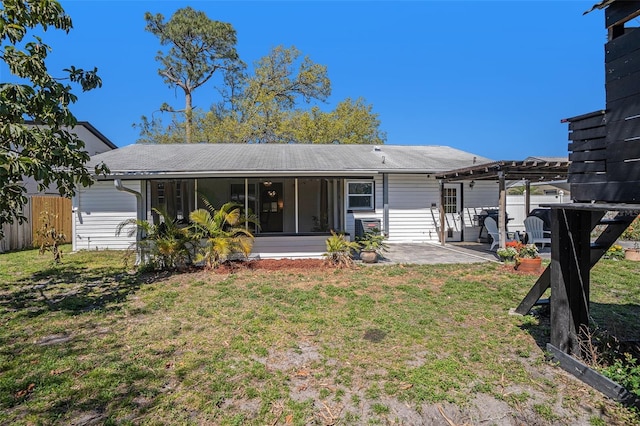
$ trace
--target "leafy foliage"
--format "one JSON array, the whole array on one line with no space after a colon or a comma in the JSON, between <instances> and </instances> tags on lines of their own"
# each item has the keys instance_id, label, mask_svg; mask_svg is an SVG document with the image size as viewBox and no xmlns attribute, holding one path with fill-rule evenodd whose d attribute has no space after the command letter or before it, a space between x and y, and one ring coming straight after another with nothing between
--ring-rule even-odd
<instances>
[{"instance_id":1,"label":"leafy foliage","mask_svg":"<svg viewBox=\"0 0 640 426\"><path fill-rule=\"evenodd\" d=\"M326 66L317 64L294 47L277 46L266 56L256 62L251 74L247 72L244 64L239 60L227 63L223 68L225 72L222 87L217 87L222 97L209 111L197 110L190 113L194 124L188 131L189 119L185 123L172 109L164 107L160 109L174 113L170 123L165 127L160 119L143 117L139 125L141 137L138 142L157 143L173 143L182 142L186 131L191 132L195 141L217 143L354 143L383 144L387 136L379 129L380 121L370 105L360 98L355 101L349 98L339 103L334 111L324 112L316 105L309 110L302 109L301 105L327 101L331 93L331 84Z\"/></svg>"},{"instance_id":2,"label":"leafy foliage","mask_svg":"<svg viewBox=\"0 0 640 426\"><path fill-rule=\"evenodd\" d=\"M498 249L496 253L501 260L502 261L513 261L517 255L518 253L515 247L511 246L507 246L503 249Z\"/></svg>"},{"instance_id":3,"label":"leafy foliage","mask_svg":"<svg viewBox=\"0 0 640 426\"><path fill-rule=\"evenodd\" d=\"M604 255L605 260L606 259L610 259L619 260L624 259L625 255L625 253L622 246L615 244L608 249Z\"/></svg>"},{"instance_id":4,"label":"leafy foliage","mask_svg":"<svg viewBox=\"0 0 640 426\"><path fill-rule=\"evenodd\" d=\"M26 221L21 209L27 203L26 192L23 182L26 176L35 179L40 191L54 184L62 196L74 196L76 185L88 186L92 184L92 174L84 167L90 156L84 149L85 143L67 129L78 123L69 108L78 99L72 92L72 86L65 81L78 85L85 91L100 87L102 83L97 74L97 69L86 71L71 66L63 71L66 77L56 78L49 74L45 61L51 49L39 36L33 36L33 41L23 42L29 31L55 29L67 32L72 28L72 21L56 0L5 0L0 11L0 59L5 62L9 70L21 83L0 82L0 224ZM107 166L101 165L95 169L95 173L108 172ZM36 123L30 125L26 120Z\"/></svg>"},{"instance_id":5,"label":"leafy foliage","mask_svg":"<svg viewBox=\"0 0 640 426\"><path fill-rule=\"evenodd\" d=\"M141 266L146 266L156 269L174 269L191 263L193 246L192 240L186 229L180 227L165 211L154 209L161 219L157 225L146 220L130 219L122 222L117 226L116 235L120 235L124 229L128 227L127 234L128 238L138 233L137 243L133 243L129 255L135 253L139 255Z\"/></svg>"},{"instance_id":6,"label":"leafy foliage","mask_svg":"<svg viewBox=\"0 0 640 426\"><path fill-rule=\"evenodd\" d=\"M327 252L323 254L328 262L335 266L342 267L348 267L353 266L354 262L352 256L352 251L356 251L359 250L360 246L357 242L348 240L344 234L337 234L332 230L331 235L326 241L326 246Z\"/></svg>"},{"instance_id":7,"label":"leafy foliage","mask_svg":"<svg viewBox=\"0 0 640 426\"><path fill-rule=\"evenodd\" d=\"M236 33L231 24L210 20L205 13L186 7L176 11L166 23L162 14L154 15L148 12L144 15L147 24L145 29L159 38L161 45L170 47L167 52L158 52L156 59L161 65L158 73L170 87L179 87L185 93L185 126L183 135L188 143L192 141L192 92L210 80L216 71L234 69L238 67L239 61L235 48L236 42ZM160 109L166 111L176 111L165 104ZM142 123L150 124L144 117Z\"/></svg>"},{"instance_id":8,"label":"leafy foliage","mask_svg":"<svg viewBox=\"0 0 640 426\"><path fill-rule=\"evenodd\" d=\"M637 360L630 353L625 353L623 359L618 358L610 365L601 370L602 374L608 377L612 380L625 387L628 391L633 393L638 397L640 397L640 365Z\"/></svg>"},{"instance_id":9,"label":"leafy foliage","mask_svg":"<svg viewBox=\"0 0 640 426\"><path fill-rule=\"evenodd\" d=\"M358 244L361 251L374 251L378 254L388 250L388 246L385 242L386 237L382 234L381 234L379 230L374 228L369 232L365 232L363 236L357 238L356 240Z\"/></svg>"},{"instance_id":10,"label":"leafy foliage","mask_svg":"<svg viewBox=\"0 0 640 426\"><path fill-rule=\"evenodd\" d=\"M286 128L289 133L286 139L307 143L325 144L337 142L345 144L382 144L386 139L386 134L379 130L380 122L378 115L374 113L372 105L367 105L362 97L355 100L348 98L336 105L335 111L323 112L316 106L309 111L297 111L290 115Z\"/></svg>"},{"instance_id":11,"label":"leafy foliage","mask_svg":"<svg viewBox=\"0 0 640 426\"><path fill-rule=\"evenodd\" d=\"M515 255L516 258L535 258L539 257L538 247L534 244L524 244L518 241L510 241L505 243L505 248L513 248L516 254Z\"/></svg>"},{"instance_id":12,"label":"leafy foliage","mask_svg":"<svg viewBox=\"0 0 640 426\"><path fill-rule=\"evenodd\" d=\"M182 227L163 210L153 209L160 217L159 223L155 224L146 220L129 219L119 224L116 232L119 236L126 227L128 238L138 233L137 242L133 242L129 255L136 253L142 266L146 266L156 269L174 269L186 266L196 262L204 261L209 268L215 268L235 254L241 254L246 258L251 252L254 237L246 225L257 222L255 217L242 215L241 206L234 203L227 203L217 210L204 198L206 209L199 209L190 213L191 226ZM203 238L207 242L202 244Z\"/></svg>"},{"instance_id":13,"label":"leafy foliage","mask_svg":"<svg viewBox=\"0 0 640 426\"><path fill-rule=\"evenodd\" d=\"M637 359L631 352L638 353L639 347L633 348L633 346L623 345L619 339L609 331L601 328L592 320L589 327L583 325L580 330L580 356L583 362L595 369L605 376L624 387L630 392L640 397L640 366Z\"/></svg>"},{"instance_id":14,"label":"leafy foliage","mask_svg":"<svg viewBox=\"0 0 640 426\"><path fill-rule=\"evenodd\" d=\"M197 260L204 260L209 268L215 268L223 261L229 259L232 255L241 254L246 258L250 254L253 244L254 237L246 225L257 222L254 218L242 214L240 205L230 202L223 205L217 211L205 198L206 209L199 209L191 212L189 216L193 224L192 228L193 234L197 239L205 238L208 244L199 248L199 254Z\"/></svg>"}]
</instances>

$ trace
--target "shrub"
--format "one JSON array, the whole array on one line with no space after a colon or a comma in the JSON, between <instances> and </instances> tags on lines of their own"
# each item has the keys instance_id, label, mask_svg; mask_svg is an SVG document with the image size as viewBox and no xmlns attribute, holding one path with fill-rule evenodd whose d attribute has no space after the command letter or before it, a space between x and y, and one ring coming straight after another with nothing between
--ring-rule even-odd
<instances>
[{"instance_id":1,"label":"shrub","mask_svg":"<svg viewBox=\"0 0 640 426\"><path fill-rule=\"evenodd\" d=\"M604 256L605 259L609 259L618 260L623 259L625 256L624 250L623 250L622 246L616 244L616 245L611 246L607 251Z\"/></svg>"},{"instance_id":2,"label":"shrub","mask_svg":"<svg viewBox=\"0 0 640 426\"><path fill-rule=\"evenodd\" d=\"M637 359L633 358L631 354L625 352L624 356L624 360L618 358L610 365L601 370L602 374L624 387L630 392L640 397L640 366L638 363Z\"/></svg>"},{"instance_id":3,"label":"shrub","mask_svg":"<svg viewBox=\"0 0 640 426\"><path fill-rule=\"evenodd\" d=\"M216 268L223 262L229 260L234 254L242 254L246 259L252 251L254 236L245 225L256 222L253 217L242 215L241 206L232 202L226 203L217 210L204 198L207 209L199 209L190 213L189 217L193 223L192 228L193 236L197 239L207 239L206 247L200 248L197 260L205 261L209 268Z\"/></svg>"},{"instance_id":4,"label":"shrub","mask_svg":"<svg viewBox=\"0 0 640 426\"><path fill-rule=\"evenodd\" d=\"M374 251L379 254L384 251L388 251L388 245L384 242L386 238L384 235L382 235L378 229L374 229L370 232L366 232L363 236L357 238L356 240L360 247L360 250L365 251Z\"/></svg>"},{"instance_id":5,"label":"shrub","mask_svg":"<svg viewBox=\"0 0 640 426\"><path fill-rule=\"evenodd\" d=\"M46 210L45 210L40 213L40 227L36 232L36 233L40 240L39 254L43 254L47 251L51 252L53 256L53 261L56 263L61 263L62 253L59 249L59 245L64 243L66 239L65 235L57 230L54 225L57 215Z\"/></svg>"},{"instance_id":6,"label":"shrub","mask_svg":"<svg viewBox=\"0 0 640 426\"><path fill-rule=\"evenodd\" d=\"M185 228L180 228L175 221L171 219L165 211L153 209L161 218L160 223L154 224L146 220L130 219L121 222L116 229L116 235L120 235L123 230L128 227L127 236L131 237L139 233L139 238L132 245L125 260L135 253L140 266L155 269L174 269L191 263L193 242L191 237Z\"/></svg>"},{"instance_id":7,"label":"shrub","mask_svg":"<svg viewBox=\"0 0 640 426\"><path fill-rule=\"evenodd\" d=\"M356 242L347 240L344 234L336 234L332 229L331 235L326 241L327 252L323 254L327 261L332 264L339 267L348 266L352 266L354 263L352 256L352 251L360 249L360 245Z\"/></svg>"}]
</instances>

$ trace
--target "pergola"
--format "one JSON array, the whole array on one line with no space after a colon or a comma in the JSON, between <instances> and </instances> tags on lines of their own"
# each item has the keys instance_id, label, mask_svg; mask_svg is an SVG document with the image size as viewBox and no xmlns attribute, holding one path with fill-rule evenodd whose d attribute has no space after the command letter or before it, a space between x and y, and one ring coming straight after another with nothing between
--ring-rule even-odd
<instances>
[{"instance_id":1,"label":"pergola","mask_svg":"<svg viewBox=\"0 0 640 426\"><path fill-rule=\"evenodd\" d=\"M500 234L500 248L504 248L506 237L506 181L513 181L524 180L526 192L525 203L526 212L530 212L530 182L546 182L563 180L567 178L570 161L566 160L535 158L531 158L522 161L506 160L497 161L449 171L436 175L440 183L440 221L444 224L444 183L466 180L473 180L477 181L486 180L499 181L499 206L498 227ZM444 227L440 228L440 240L443 245L445 240Z\"/></svg>"}]
</instances>

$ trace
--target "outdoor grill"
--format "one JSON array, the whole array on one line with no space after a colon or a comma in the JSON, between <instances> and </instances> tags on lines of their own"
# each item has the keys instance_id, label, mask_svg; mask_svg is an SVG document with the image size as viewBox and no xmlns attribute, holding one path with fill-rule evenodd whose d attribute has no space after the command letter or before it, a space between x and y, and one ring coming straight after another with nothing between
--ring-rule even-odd
<instances>
[{"instance_id":1,"label":"outdoor grill","mask_svg":"<svg viewBox=\"0 0 640 426\"><path fill-rule=\"evenodd\" d=\"M493 218L498 225L499 221L498 219L499 213L499 209L487 209L480 212L480 214L473 216L473 220L474 226L480 226L480 231L478 237L478 242L491 242L491 238L484 224L485 218L489 217ZM511 219L509 218L507 213L505 213L506 222L508 223Z\"/></svg>"}]
</instances>

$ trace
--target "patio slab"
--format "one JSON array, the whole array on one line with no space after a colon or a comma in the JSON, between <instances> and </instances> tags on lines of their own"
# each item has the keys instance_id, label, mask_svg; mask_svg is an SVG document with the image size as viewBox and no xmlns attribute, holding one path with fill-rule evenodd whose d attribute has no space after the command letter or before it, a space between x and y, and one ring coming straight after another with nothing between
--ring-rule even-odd
<instances>
[{"instance_id":1,"label":"patio slab","mask_svg":"<svg viewBox=\"0 0 640 426\"><path fill-rule=\"evenodd\" d=\"M443 246L439 244L429 243L403 243L389 244L389 250L384 253L384 259L378 264L445 264L460 263L499 262L496 252L489 250L490 244L469 242L463 242L459 243L448 243ZM550 248L546 247L540 250L540 257L550 259Z\"/></svg>"}]
</instances>

